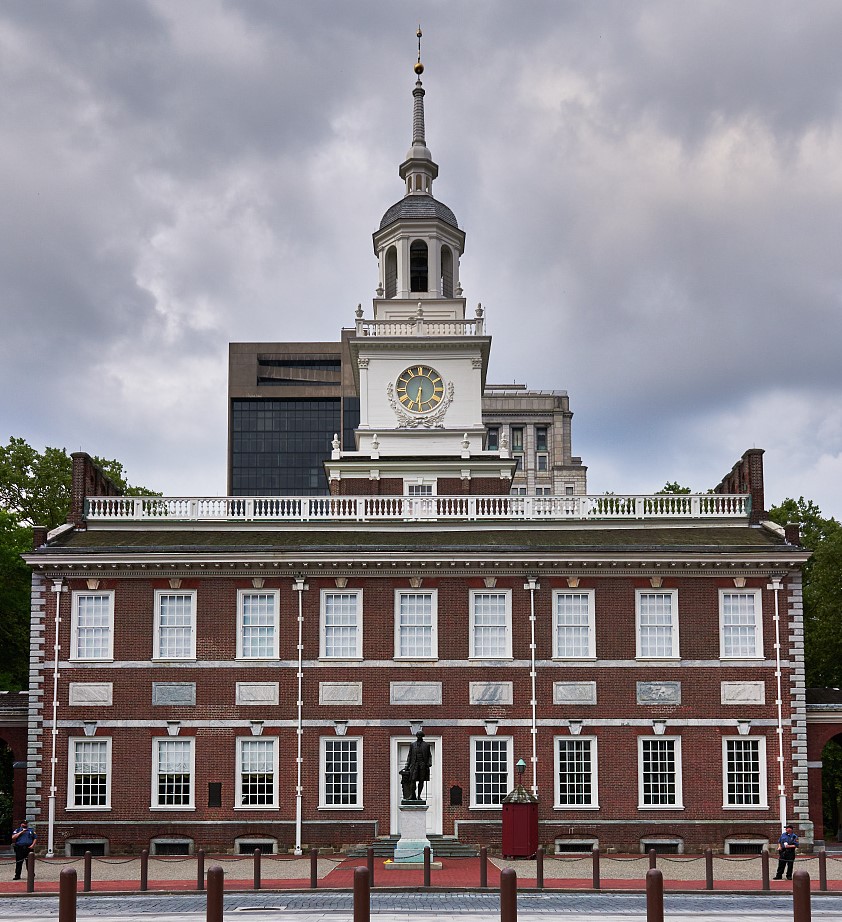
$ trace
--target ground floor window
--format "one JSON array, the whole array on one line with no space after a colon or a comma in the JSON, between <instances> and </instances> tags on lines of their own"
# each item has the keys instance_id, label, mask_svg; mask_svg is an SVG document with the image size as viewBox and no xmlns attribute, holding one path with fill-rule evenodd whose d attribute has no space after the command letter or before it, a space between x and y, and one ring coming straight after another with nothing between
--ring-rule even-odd
<instances>
[{"instance_id":1,"label":"ground floor window","mask_svg":"<svg viewBox=\"0 0 842 922\"><path fill-rule=\"evenodd\" d=\"M472 786L471 805L475 807L498 807L512 788L511 754L511 737L476 737L471 739Z\"/></svg>"},{"instance_id":2,"label":"ground floor window","mask_svg":"<svg viewBox=\"0 0 842 922\"><path fill-rule=\"evenodd\" d=\"M238 777L237 781L238 805L242 807L276 807L277 752L276 739L240 739L238 743Z\"/></svg>"},{"instance_id":3,"label":"ground floor window","mask_svg":"<svg viewBox=\"0 0 842 922\"><path fill-rule=\"evenodd\" d=\"M562 808L571 808L598 807L597 785L596 739L592 737L557 737L556 742L556 806Z\"/></svg>"},{"instance_id":4,"label":"ground floor window","mask_svg":"<svg viewBox=\"0 0 842 922\"><path fill-rule=\"evenodd\" d=\"M321 791L320 806L338 808L362 808L362 742L359 738L323 737L321 748Z\"/></svg>"},{"instance_id":5,"label":"ground floor window","mask_svg":"<svg viewBox=\"0 0 842 922\"><path fill-rule=\"evenodd\" d=\"M639 742L639 807L682 808L681 761L680 737L640 737Z\"/></svg>"}]
</instances>

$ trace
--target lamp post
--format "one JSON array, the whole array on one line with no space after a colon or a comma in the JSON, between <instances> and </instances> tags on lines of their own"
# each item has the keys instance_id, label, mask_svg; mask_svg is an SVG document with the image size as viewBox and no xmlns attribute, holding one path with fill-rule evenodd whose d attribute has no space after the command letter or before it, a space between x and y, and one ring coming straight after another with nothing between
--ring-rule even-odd
<instances>
[{"instance_id":1,"label":"lamp post","mask_svg":"<svg viewBox=\"0 0 842 922\"><path fill-rule=\"evenodd\" d=\"M526 768L526 764L523 759L519 759L515 766L518 776L518 787L522 787L523 777Z\"/></svg>"}]
</instances>

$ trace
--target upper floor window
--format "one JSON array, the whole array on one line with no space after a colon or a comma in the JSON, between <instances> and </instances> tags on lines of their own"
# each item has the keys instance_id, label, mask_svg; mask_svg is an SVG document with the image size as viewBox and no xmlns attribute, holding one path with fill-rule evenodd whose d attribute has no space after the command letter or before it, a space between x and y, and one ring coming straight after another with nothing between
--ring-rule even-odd
<instances>
[{"instance_id":1,"label":"upper floor window","mask_svg":"<svg viewBox=\"0 0 842 922\"><path fill-rule=\"evenodd\" d=\"M759 658L763 656L761 606L761 590L732 591L722 589L719 594L720 608L721 658Z\"/></svg>"},{"instance_id":2,"label":"upper floor window","mask_svg":"<svg viewBox=\"0 0 842 922\"><path fill-rule=\"evenodd\" d=\"M486 434L486 450L495 452L499 450L499 427L488 427Z\"/></svg>"},{"instance_id":3,"label":"upper floor window","mask_svg":"<svg viewBox=\"0 0 842 922\"><path fill-rule=\"evenodd\" d=\"M594 594L593 590L566 591L556 590L553 593L554 658L595 658Z\"/></svg>"},{"instance_id":4,"label":"upper floor window","mask_svg":"<svg viewBox=\"0 0 842 922\"><path fill-rule=\"evenodd\" d=\"M675 589L655 591L638 590L636 594L637 608L637 657L646 659L671 658L679 658L678 615L678 593Z\"/></svg>"},{"instance_id":5,"label":"upper floor window","mask_svg":"<svg viewBox=\"0 0 842 922\"><path fill-rule=\"evenodd\" d=\"M406 495L411 496L430 496L434 495L434 483L420 483L406 483Z\"/></svg>"},{"instance_id":6,"label":"upper floor window","mask_svg":"<svg viewBox=\"0 0 842 922\"><path fill-rule=\"evenodd\" d=\"M362 590L332 591L322 590L322 607L321 656L328 658L353 659L362 657Z\"/></svg>"},{"instance_id":7,"label":"upper floor window","mask_svg":"<svg viewBox=\"0 0 842 922\"><path fill-rule=\"evenodd\" d=\"M429 287L428 282L428 248L426 242L419 240L414 240L410 247L410 288L411 292L427 292Z\"/></svg>"},{"instance_id":8,"label":"upper floor window","mask_svg":"<svg viewBox=\"0 0 842 922\"><path fill-rule=\"evenodd\" d=\"M556 785L555 794L555 806L563 809L580 808L598 808L597 771L597 742L595 737L566 737L556 737L555 762Z\"/></svg>"},{"instance_id":9,"label":"upper floor window","mask_svg":"<svg viewBox=\"0 0 842 922\"><path fill-rule=\"evenodd\" d=\"M546 472L548 469L548 464L549 460L547 454L538 454L536 457L536 469L539 471Z\"/></svg>"},{"instance_id":10,"label":"upper floor window","mask_svg":"<svg viewBox=\"0 0 842 922\"><path fill-rule=\"evenodd\" d=\"M471 807L499 807L513 785L511 760L512 742L511 737L471 737Z\"/></svg>"},{"instance_id":11,"label":"upper floor window","mask_svg":"<svg viewBox=\"0 0 842 922\"><path fill-rule=\"evenodd\" d=\"M279 594L277 590L254 591L241 589L238 593L238 622L237 657L245 659L278 659L279 644L278 627L278 600Z\"/></svg>"},{"instance_id":12,"label":"upper floor window","mask_svg":"<svg viewBox=\"0 0 842 922\"><path fill-rule=\"evenodd\" d=\"M681 756L681 741L679 737L639 737L639 766L639 807L683 808L682 795Z\"/></svg>"},{"instance_id":13,"label":"upper floor window","mask_svg":"<svg viewBox=\"0 0 842 922\"><path fill-rule=\"evenodd\" d=\"M511 619L511 594L509 590L497 591L470 590L470 656L474 658L510 658L512 654Z\"/></svg>"},{"instance_id":14,"label":"upper floor window","mask_svg":"<svg viewBox=\"0 0 842 922\"><path fill-rule=\"evenodd\" d=\"M237 742L237 807L276 807L276 800L278 761L276 739L256 739L240 738Z\"/></svg>"},{"instance_id":15,"label":"upper floor window","mask_svg":"<svg viewBox=\"0 0 842 922\"><path fill-rule=\"evenodd\" d=\"M362 740L358 738L321 737L320 808L362 809L363 805L362 760Z\"/></svg>"},{"instance_id":16,"label":"upper floor window","mask_svg":"<svg viewBox=\"0 0 842 922\"><path fill-rule=\"evenodd\" d=\"M113 617L114 591L104 592L74 592L72 598L71 639L71 659L84 659L97 660L113 658Z\"/></svg>"},{"instance_id":17,"label":"upper floor window","mask_svg":"<svg viewBox=\"0 0 842 922\"><path fill-rule=\"evenodd\" d=\"M548 452L548 427L544 426L537 426L535 430L536 438L536 451L541 452Z\"/></svg>"},{"instance_id":18,"label":"upper floor window","mask_svg":"<svg viewBox=\"0 0 842 922\"><path fill-rule=\"evenodd\" d=\"M535 492L535 496L551 496L553 491L551 487L536 487Z\"/></svg>"},{"instance_id":19,"label":"upper floor window","mask_svg":"<svg viewBox=\"0 0 842 922\"><path fill-rule=\"evenodd\" d=\"M575 493L575 488L573 484L566 484L564 488L564 492L566 496L573 496Z\"/></svg>"},{"instance_id":20,"label":"upper floor window","mask_svg":"<svg viewBox=\"0 0 842 922\"><path fill-rule=\"evenodd\" d=\"M437 593L433 591L421 591L397 590L395 596L395 657L402 658L435 659L437 655Z\"/></svg>"},{"instance_id":21,"label":"upper floor window","mask_svg":"<svg viewBox=\"0 0 842 922\"><path fill-rule=\"evenodd\" d=\"M511 432L511 448L512 452L518 452L522 453L524 450L524 431L523 427L512 427Z\"/></svg>"},{"instance_id":22,"label":"upper floor window","mask_svg":"<svg viewBox=\"0 0 842 922\"><path fill-rule=\"evenodd\" d=\"M195 615L196 591L155 591L155 627L153 657L163 659L195 659L196 653Z\"/></svg>"},{"instance_id":23,"label":"upper floor window","mask_svg":"<svg viewBox=\"0 0 842 922\"><path fill-rule=\"evenodd\" d=\"M765 737L725 737L723 741L723 786L724 790L723 803L724 807L767 807L767 794L766 741Z\"/></svg>"},{"instance_id":24,"label":"upper floor window","mask_svg":"<svg viewBox=\"0 0 842 922\"><path fill-rule=\"evenodd\" d=\"M101 739L69 739L69 751L68 808L101 809L110 809L111 738Z\"/></svg>"},{"instance_id":25,"label":"upper floor window","mask_svg":"<svg viewBox=\"0 0 842 922\"><path fill-rule=\"evenodd\" d=\"M153 740L153 787L152 804L153 808L192 808L194 804L194 740L190 738L162 738Z\"/></svg>"}]
</instances>

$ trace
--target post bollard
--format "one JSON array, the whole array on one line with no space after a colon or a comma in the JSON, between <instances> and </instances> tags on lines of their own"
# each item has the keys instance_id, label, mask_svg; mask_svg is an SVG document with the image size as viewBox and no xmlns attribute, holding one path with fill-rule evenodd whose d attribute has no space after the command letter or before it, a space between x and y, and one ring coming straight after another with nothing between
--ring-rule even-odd
<instances>
[{"instance_id":1,"label":"post bollard","mask_svg":"<svg viewBox=\"0 0 842 922\"><path fill-rule=\"evenodd\" d=\"M310 888L314 889L318 888L318 849L314 848L310 852Z\"/></svg>"},{"instance_id":2,"label":"post bollard","mask_svg":"<svg viewBox=\"0 0 842 922\"><path fill-rule=\"evenodd\" d=\"M26 893L33 893L35 890L35 855L31 850L27 856L26 863L27 878L26 887Z\"/></svg>"},{"instance_id":3,"label":"post bollard","mask_svg":"<svg viewBox=\"0 0 842 922\"><path fill-rule=\"evenodd\" d=\"M818 854L819 878L819 890L823 892L828 890L827 881L827 854L825 849L821 849Z\"/></svg>"},{"instance_id":4,"label":"post bollard","mask_svg":"<svg viewBox=\"0 0 842 922\"><path fill-rule=\"evenodd\" d=\"M423 887L431 887L431 850L429 846L425 846L423 852Z\"/></svg>"},{"instance_id":5,"label":"post bollard","mask_svg":"<svg viewBox=\"0 0 842 922\"><path fill-rule=\"evenodd\" d=\"M76 922L77 878L76 870L72 868L65 868L60 872L59 881L59 899L58 916L59 922Z\"/></svg>"},{"instance_id":6,"label":"post bollard","mask_svg":"<svg viewBox=\"0 0 842 922\"><path fill-rule=\"evenodd\" d=\"M650 848L648 852L649 862L649 869L655 869L657 866L657 854L655 848Z\"/></svg>"},{"instance_id":7,"label":"post bollard","mask_svg":"<svg viewBox=\"0 0 842 922\"><path fill-rule=\"evenodd\" d=\"M516 871L512 868L505 868L501 871L500 878L500 918L501 922L516 922L517 918L517 876Z\"/></svg>"},{"instance_id":8,"label":"post bollard","mask_svg":"<svg viewBox=\"0 0 842 922\"><path fill-rule=\"evenodd\" d=\"M205 850L200 849L197 854L197 890L201 892L205 889Z\"/></svg>"},{"instance_id":9,"label":"post bollard","mask_svg":"<svg viewBox=\"0 0 842 922\"><path fill-rule=\"evenodd\" d=\"M216 865L208 869L207 881L206 922L223 922L224 873L223 867Z\"/></svg>"},{"instance_id":10,"label":"post bollard","mask_svg":"<svg viewBox=\"0 0 842 922\"><path fill-rule=\"evenodd\" d=\"M367 847L367 867L369 875L369 883L372 888L375 886L374 859L374 847Z\"/></svg>"},{"instance_id":11,"label":"post bollard","mask_svg":"<svg viewBox=\"0 0 842 922\"><path fill-rule=\"evenodd\" d=\"M658 868L651 868L647 871L646 878L646 900L647 922L664 922L663 889L663 874Z\"/></svg>"},{"instance_id":12,"label":"post bollard","mask_svg":"<svg viewBox=\"0 0 842 922\"><path fill-rule=\"evenodd\" d=\"M544 849L542 846L538 846L536 853L536 885L537 889L544 889Z\"/></svg>"},{"instance_id":13,"label":"post bollard","mask_svg":"<svg viewBox=\"0 0 842 922\"><path fill-rule=\"evenodd\" d=\"M480 847L480 882L479 884L480 888L487 888L488 885L487 880L487 847Z\"/></svg>"},{"instance_id":14,"label":"post bollard","mask_svg":"<svg viewBox=\"0 0 842 922\"><path fill-rule=\"evenodd\" d=\"M259 848L255 848L253 854L254 869L253 878L253 890L261 890L261 851Z\"/></svg>"},{"instance_id":15,"label":"post bollard","mask_svg":"<svg viewBox=\"0 0 842 922\"><path fill-rule=\"evenodd\" d=\"M761 853L761 858L762 890L767 892L770 888L770 878L769 855L768 851L764 848Z\"/></svg>"},{"instance_id":16,"label":"post bollard","mask_svg":"<svg viewBox=\"0 0 842 922\"><path fill-rule=\"evenodd\" d=\"M598 890L601 888L600 866L600 850L598 846L595 846L592 851L593 879L593 889Z\"/></svg>"},{"instance_id":17,"label":"post bollard","mask_svg":"<svg viewBox=\"0 0 842 922\"><path fill-rule=\"evenodd\" d=\"M811 922L811 907L810 884L810 877L808 871L800 870L794 873L793 878L793 922Z\"/></svg>"},{"instance_id":18,"label":"post bollard","mask_svg":"<svg viewBox=\"0 0 842 922\"><path fill-rule=\"evenodd\" d=\"M713 865L713 854L711 848L706 848L704 852L705 862L705 873L706 877L705 890L714 890Z\"/></svg>"},{"instance_id":19,"label":"post bollard","mask_svg":"<svg viewBox=\"0 0 842 922\"><path fill-rule=\"evenodd\" d=\"M353 891L353 922L370 922L370 888L369 877L367 868L357 868L354 870Z\"/></svg>"},{"instance_id":20,"label":"post bollard","mask_svg":"<svg viewBox=\"0 0 842 922\"><path fill-rule=\"evenodd\" d=\"M141 851L140 858L140 876L139 889L143 892L147 891L148 887L148 861L149 855L148 850L145 849Z\"/></svg>"},{"instance_id":21,"label":"post bollard","mask_svg":"<svg viewBox=\"0 0 842 922\"><path fill-rule=\"evenodd\" d=\"M83 892L91 892L92 867L92 854L89 850L84 853L83 880Z\"/></svg>"}]
</instances>

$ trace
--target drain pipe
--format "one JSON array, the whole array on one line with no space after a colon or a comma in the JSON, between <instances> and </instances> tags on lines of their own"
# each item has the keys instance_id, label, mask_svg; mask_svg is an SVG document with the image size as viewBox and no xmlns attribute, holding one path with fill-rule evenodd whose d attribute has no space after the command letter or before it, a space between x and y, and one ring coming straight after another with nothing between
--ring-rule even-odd
<instances>
[{"instance_id":1,"label":"drain pipe","mask_svg":"<svg viewBox=\"0 0 842 922\"><path fill-rule=\"evenodd\" d=\"M787 804L785 784L784 757L784 737L782 711L782 681L780 627L779 594L781 587L781 577L773 576L767 589L774 591L774 610L775 638L777 695L776 705L777 709L777 724L779 779L779 810L781 833L785 831L786 824Z\"/></svg>"},{"instance_id":2,"label":"drain pipe","mask_svg":"<svg viewBox=\"0 0 842 922\"><path fill-rule=\"evenodd\" d=\"M294 855L298 856L302 855L302 748L303 726L303 695L302 691L303 679L303 592L309 588L301 576L294 580L293 588L298 594L298 627L297 714L297 752L296 821Z\"/></svg>"},{"instance_id":3,"label":"drain pipe","mask_svg":"<svg viewBox=\"0 0 842 922\"><path fill-rule=\"evenodd\" d=\"M531 720L532 754L531 758L532 766L532 794L537 797L538 792L537 775L537 711L536 682L536 651L535 628L536 619L535 610L535 592L540 586L535 576L529 576L523 588L530 592L530 617L531 639L530 645L531 661Z\"/></svg>"},{"instance_id":4,"label":"drain pipe","mask_svg":"<svg viewBox=\"0 0 842 922\"><path fill-rule=\"evenodd\" d=\"M48 833L46 857L50 858L54 857L54 836L56 797L56 780L58 729L57 723L59 668L59 656L60 652L59 637L61 620L60 611L61 592L67 592L67 587L63 585L63 579L53 580L51 590L55 595L55 632L53 658L54 658L52 712L50 775L50 783L48 803Z\"/></svg>"}]
</instances>

